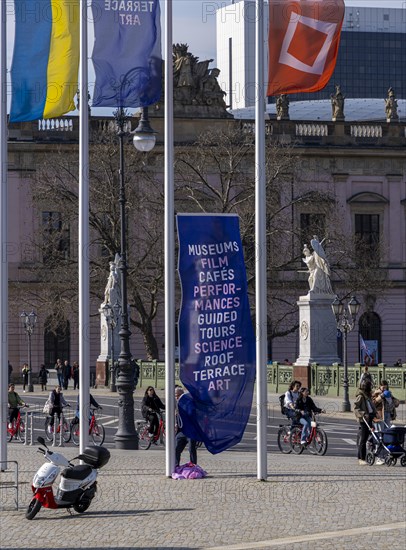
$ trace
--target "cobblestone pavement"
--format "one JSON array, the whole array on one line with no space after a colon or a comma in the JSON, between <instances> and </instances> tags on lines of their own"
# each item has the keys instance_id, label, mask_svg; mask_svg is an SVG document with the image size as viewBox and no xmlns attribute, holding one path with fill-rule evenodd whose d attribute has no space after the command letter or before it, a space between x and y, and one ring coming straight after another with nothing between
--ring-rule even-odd
<instances>
[{"instance_id":1,"label":"cobblestone pavement","mask_svg":"<svg viewBox=\"0 0 406 550\"><path fill-rule=\"evenodd\" d=\"M105 548L170 549L230 549L240 550L277 548L282 550L295 549L339 549L404 548L406 533L406 467L360 466L354 458L281 455L268 454L268 482L259 482L256 478L256 454L234 452L213 456L204 450L199 450L199 463L210 474L207 479L175 481L165 477L165 454L162 448L146 451L129 451L113 450L110 462L101 470L98 481L98 495L86 513L70 516L66 510L57 511L42 509L33 521L25 520L24 513L31 494L30 484L34 473L43 462L35 447L9 444L9 460L18 460L20 511L12 510L12 492L0 487L3 509L0 513L0 549L62 548L68 550L80 548L92 549ZM71 459L78 450L64 447L63 453ZM1 481L6 474L0 473Z\"/></svg>"}]
</instances>

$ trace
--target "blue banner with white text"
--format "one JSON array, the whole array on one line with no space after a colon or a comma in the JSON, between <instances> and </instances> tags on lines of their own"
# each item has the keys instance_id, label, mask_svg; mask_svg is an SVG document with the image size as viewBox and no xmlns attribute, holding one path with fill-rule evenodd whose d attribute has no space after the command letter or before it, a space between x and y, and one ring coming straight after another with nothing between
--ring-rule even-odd
<instances>
[{"instance_id":1,"label":"blue banner with white text","mask_svg":"<svg viewBox=\"0 0 406 550\"><path fill-rule=\"evenodd\" d=\"M214 454L221 452L238 443L242 438L251 410L255 377L255 340L248 299L246 274L239 228L239 216L224 214L178 214L177 221L179 244L179 258L178 267L182 289L182 303L179 320L180 366L180 379L189 392L179 399L179 409L183 424L182 433L193 439L204 442L207 449Z\"/></svg>"},{"instance_id":2,"label":"blue banner with white text","mask_svg":"<svg viewBox=\"0 0 406 550\"><path fill-rule=\"evenodd\" d=\"M145 107L160 100L162 85L162 67L160 13L159 0L132 1L122 0L92 0L92 9L94 21L95 40L92 58L96 75L95 89L93 99L93 106L102 107Z\"/></svg>"}]
</instances>

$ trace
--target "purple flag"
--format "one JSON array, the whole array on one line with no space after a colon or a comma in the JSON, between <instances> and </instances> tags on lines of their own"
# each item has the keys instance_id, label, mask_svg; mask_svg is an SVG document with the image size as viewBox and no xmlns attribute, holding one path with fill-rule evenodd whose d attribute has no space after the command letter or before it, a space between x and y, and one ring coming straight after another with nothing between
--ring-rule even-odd
<instances>
[{"instance_id":1,"label":"purple flag","mask_svg":"<svg viewBox=\"0 0 406 550\"><path fill-rule=\"evenodd\" d=\"M159 101L161 95L162 81L162 64L160 18L160 11L159 0L130 1L124 0L92 0L95 34L95 42L92 57L96 75L95 90L93 100L93 106L102 107L144 107Z\"/></svg>"},{"instance_id":2,"label":"purple flag","mask_svg":"<svg viewBox=\"0 0 406 550\"><path fill-rule=\"evenodd\" d=\"M177 219L179 242L179 271L182 287L182 304L179 321L180 357L180 378L190 393L183 395L179 401L179 410L183 424L182 433L193 439L204 442L208 450L213 454L221 452L238 443L242 438L251 410L255 373L255 340L248 299L246 274L239 228L239 216L215 214L178 214Z\"/></svg>"}]
</instances>

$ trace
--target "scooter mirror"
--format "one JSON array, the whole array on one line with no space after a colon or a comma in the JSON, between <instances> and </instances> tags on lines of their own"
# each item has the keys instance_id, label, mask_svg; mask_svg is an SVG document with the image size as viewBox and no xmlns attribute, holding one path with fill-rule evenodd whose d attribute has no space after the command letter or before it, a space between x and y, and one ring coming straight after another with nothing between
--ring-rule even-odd
<instances>
[{"instance_id":1,"label":"scooter mirror","mask_svg":"<svg viewBox=\"0 0 406 550\"><path fill-rule=\"evenodd\" d=\"M43 437L39 436L37 439L38 442L42 445L46 447L47 447L47 446Z\"/></svg>"}]
</instances>

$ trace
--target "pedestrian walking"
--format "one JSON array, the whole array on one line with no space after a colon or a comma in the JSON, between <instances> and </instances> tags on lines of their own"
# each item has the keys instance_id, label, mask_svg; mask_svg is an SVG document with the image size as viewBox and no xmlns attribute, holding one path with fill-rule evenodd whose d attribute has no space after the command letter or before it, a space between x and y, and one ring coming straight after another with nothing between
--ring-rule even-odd
<instances>
[{"instance_id":1,"label":"pedestrian walking","mask_svg":"<svg viewBox=\"0 0 406 550\"><path fill-rule=\"evenodd\" d=\"M359 423L358 446L358 457L360 465L366 465L366 444L370 432L369 429L376 415L376 409L372 399L372 384L370 380L366 380L361 383L361 387L357 391L354 406L354 413Z\"/></svg>"},{"instance_id":2,"label":"pedestrian walking","mask_svg":"<svg viewBox=\"0 0 406 550\"><path fill-rule=\"evenodd\" d=\"M63 374L63 368L62 361L58 358L54 367L56 371L58 382L58 386L63 387L63 381L64 383Z\"/></svg>"},{"instance_id":3,"label":"pedestrian walking","mask_svg":"<svg viewBox=\"0 0 406 550\"><path fill-rule=\"evenodd\" d=\"M49 372L46 368L44 364L41 364L40 370L39 373L39 382L41 385L42 392L43 391L47 391L47 385Z\"/></svg>"},{"instance_id":4,"label":"pedestrian walking","mask_svg":"<svg viewBox=\"0 0 406 550\"><path fill-rule=\"evenodd\" d=\"M72 372L72 368L67 360L65 360L62 368L63 376L63 386L64 390L68 390L68 384L71 377Z\"/></svg>"},{"instance_id":5,"label":"pedestrian walking","mask_svg":"<svg viewBox=\"0 0 406 550\"><path fill-rule=\"evenodd\" d=\"M189 452L190 462L193 464L197 464L197 454L196 441L187 437L182 430L182 420L180 416L178 406L178 402L180 398L184 393L183 389L180 387L175 387L175 397L176 401L175 410L175 432L176 436L175 459L175 467L179 466L180 464L181 455L187 444L189 445Z\"/></svg>"},{"instance_id":6,"label":"pedestrian walking","mask_svg":"<svg viewBox=\"0 0 406 550\"><path fill-rule=\"evenodd\" d=\"M28 384L29 367L27 363L24 363L22 367L23 388L23 390L24 394L26 391L26 387Z\"/></svg>"},{"instance_id":7,"label":"pedestrian walking","mask_svg":"<svg viewBox=\"0 0 406 550\"><path fill-rule=\"evenodd\" d=\"M73 390L78 389L79 389L79 365L77 361L75 361L72 366L72 375L74 386Z\"/></svg>"}]
</instances>

